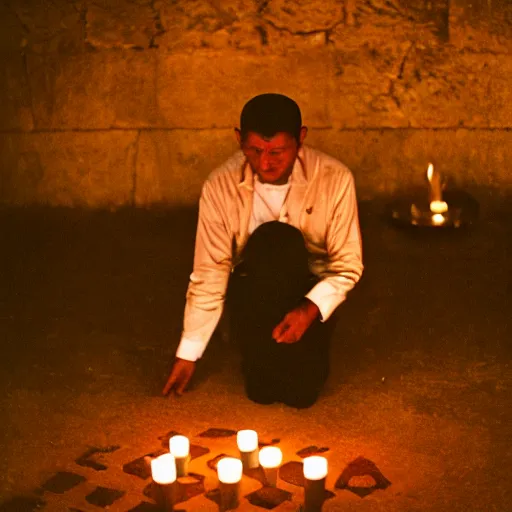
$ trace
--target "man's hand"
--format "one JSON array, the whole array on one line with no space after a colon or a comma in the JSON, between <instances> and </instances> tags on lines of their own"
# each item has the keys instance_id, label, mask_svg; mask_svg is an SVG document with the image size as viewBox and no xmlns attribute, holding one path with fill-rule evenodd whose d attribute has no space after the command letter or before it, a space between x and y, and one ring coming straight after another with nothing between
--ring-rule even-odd
<instances>
[{"instance_id":1,"label":"man's hand","mask_svg":"<svg viewBox=\"0 0 512 512\"><path fill-rule=\"evenodd\" d=\"M163 395L168 395L170 391L174 388L177 395L182 395L195 370L196 361L190 361L178 358L176 358L171 373L163 390Z\"/></svg>"},{"instance_id":2,"label":"man's hand","mask_svg":"<svg viewBox=\"0 0 512 512\"><path fill-rule=\"evenodd\" d=\"M318 307L313 302L306 298L305 298L298 307L286 314L284 318L274 329L272 333L273 338L279 343L293 343L298 342L309 327L320 314Z\"/></svg>"}]
</instances>

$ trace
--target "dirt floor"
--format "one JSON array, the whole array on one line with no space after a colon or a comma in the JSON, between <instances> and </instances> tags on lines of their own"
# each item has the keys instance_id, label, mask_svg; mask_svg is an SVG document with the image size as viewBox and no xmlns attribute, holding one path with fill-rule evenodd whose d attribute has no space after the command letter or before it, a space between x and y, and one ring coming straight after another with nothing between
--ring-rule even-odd
<instances>
[{"instance_id":1,"label":"dirt floor","mask_svg":"<svg viewBox=\"0 0 512 512\"><path fill-rule=\"evenodd\" d=\"M129 462L161 449L170 430L188 435L199 455L189 467L197 476L178 510L215 511L216 473L206 464L220 454L238 455L233 431L253 427L265 443L273 440L282 448L288 472L277 482L281 491L266 501L254 499L262 485L256 478L243 477L239 510L297 511L303 500L303 487L291 483L303 448L322 449L330 464L326 487L335 495L325 502L323 511L512 511L511 458L511 394L512 371L510 363L512 208L501 207L483 212L478 224L469 230L399 229L382 216L383 205L375 202L360 205L366 267L364 277L341 308L332 350L332 374L323 397L309 410L293 410L282 405L258 406L245 398L235 349L222 331L215 335L199 367L192 391L179 399L160 396L180 334L185 291L192 261L195 218L194 211L154 211L84 212L62 209L0 209L0 356L2 393L0 511L154 510L144 492L150 481L130 473ZM339 476L359 457L372 462L373 477L336 489ZM223 437L200 437L208 428L225 429ZM360 489L375 482L378 489Z\"/></svg>"}]
</instances>

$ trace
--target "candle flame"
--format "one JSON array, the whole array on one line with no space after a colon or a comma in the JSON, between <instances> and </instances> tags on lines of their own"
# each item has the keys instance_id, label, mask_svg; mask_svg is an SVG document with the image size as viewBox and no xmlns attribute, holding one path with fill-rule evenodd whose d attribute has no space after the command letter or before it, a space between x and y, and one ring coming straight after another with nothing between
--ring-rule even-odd
<instances>
[{"instance_id":1,"label":"candle flame","mask_svg":"<svg viewBox=\"0 0 512 512\"><path fill-rule=\"evenodd\" d=\"M430 181L431 183L434 172L434 168L432 163L429 163L427 171L427 176L429 181Z\"/></svg>"}]
</instances>

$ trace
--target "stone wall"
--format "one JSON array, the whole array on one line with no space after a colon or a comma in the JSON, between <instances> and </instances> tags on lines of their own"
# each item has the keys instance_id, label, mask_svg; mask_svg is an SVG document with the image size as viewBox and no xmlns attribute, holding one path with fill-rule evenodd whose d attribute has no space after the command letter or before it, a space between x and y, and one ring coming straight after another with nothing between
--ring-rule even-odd
<instances>
[{"instance_id":1,"label":"stone wall","mask_svg":"<svg viewBox=\"0 0 512 512\"><path fill-rule=\"evenodd\" d=\"M505 0L20 0L0 1L0 204L41 204L114 208L125 205L195 204L203 181L210 171L236 149L233 131L244 103L255 94L272 91L291 95L301 105L305 123L311 128L307 141L343 160L353 171L362 200L423 183L429 160L455 185L510 193L512 189L512 2Z\"/></svg>"}]
</instances>

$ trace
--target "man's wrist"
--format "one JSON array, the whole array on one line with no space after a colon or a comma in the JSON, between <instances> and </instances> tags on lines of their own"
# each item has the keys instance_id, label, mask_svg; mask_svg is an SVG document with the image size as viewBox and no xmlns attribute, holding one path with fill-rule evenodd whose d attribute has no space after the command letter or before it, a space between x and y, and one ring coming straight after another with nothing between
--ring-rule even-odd
<instances>
[{"instance_id":1,"label":"man's wrist","mask_svg":"<svg viewBox=\"0 0 512 512\"><path fill-rule=\"evenodd\" d=\"M301 304L305 311L307 315L311 320L315 320L316 318L320 316L320 311L317 305L307 297L304 297Z\"/></svg>"}]
</instances>

